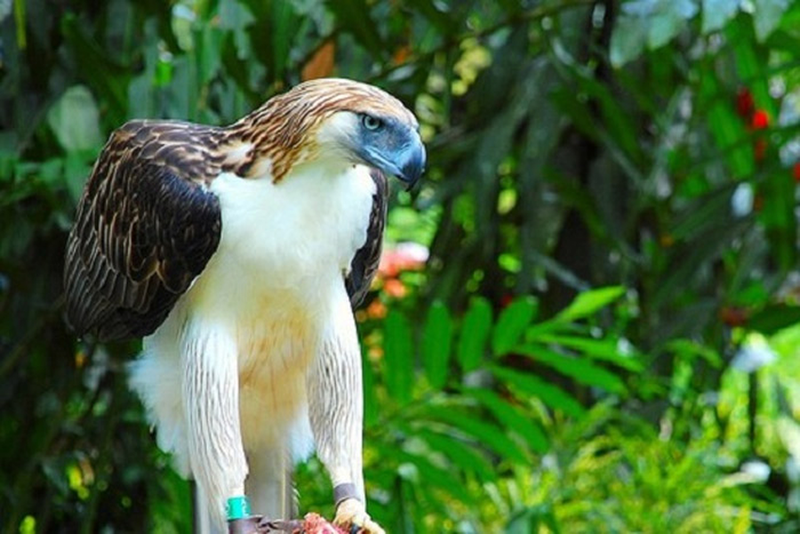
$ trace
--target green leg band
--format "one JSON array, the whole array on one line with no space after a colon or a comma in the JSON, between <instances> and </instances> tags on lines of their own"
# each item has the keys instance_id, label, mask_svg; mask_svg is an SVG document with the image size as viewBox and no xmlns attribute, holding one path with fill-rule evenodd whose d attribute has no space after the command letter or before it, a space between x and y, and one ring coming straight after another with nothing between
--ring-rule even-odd
<instances>
[{"instance_id":1,"label":"green leg band","mask_svg":"<svg viewBox=\"0 0 800 534\"><path fill-rule=\"evenodd\" d=\"M247 496L236 496L228 499L226 508L227 514L227 520L230 521L248 518L251 514L249 502Z\"/></svg>"}]
</instances>

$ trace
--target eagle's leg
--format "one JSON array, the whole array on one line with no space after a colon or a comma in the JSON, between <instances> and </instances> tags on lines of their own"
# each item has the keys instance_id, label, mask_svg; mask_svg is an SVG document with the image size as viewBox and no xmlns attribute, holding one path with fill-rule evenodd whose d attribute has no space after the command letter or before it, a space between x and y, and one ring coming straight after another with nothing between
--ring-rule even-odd
<instances>
[{"instance_id":1,"label":"eagle's leg","mask_svg":"<svg viewBox=\"0 0 800 534\"><path fill-rule=\"evenodd\" d=\"M332 481L336 503L336 516L333 523L343 526L358 525L367 533L383 534L384 530L367 515L362 468L362 425L363 411L361 355L353 317L347 301L326 334L320 352L310 368L307 380L310 425L313 432L318 456L328 471Z\"/></svg>"},{"instance_id":2,"label":"eagle's leg","mask_svg":"<svg viewBox=\"0 0 800 534\"><path fill-rule=\"evenodd\" d=\"M226 506L229 499L244 496L246 478L248 470L240 431L238 369L237 352L234 340L216 325L202 325L194 322L187 325L183 337L182 365L184 369L183 395L187 429L189 459L192 473L205 498L213 529L224 529L226 520Z\"/></svg>"}]
</instances>

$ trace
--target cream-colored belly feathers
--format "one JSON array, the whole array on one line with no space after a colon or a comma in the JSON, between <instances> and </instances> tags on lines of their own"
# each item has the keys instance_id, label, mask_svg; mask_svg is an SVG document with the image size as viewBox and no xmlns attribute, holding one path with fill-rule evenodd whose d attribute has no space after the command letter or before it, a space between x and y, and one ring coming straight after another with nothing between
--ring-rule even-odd
<instances>
[{"instance_id":1,"label":"cream-colored belly feathers","mask_svg":"<svg viewBox=\"0 0 800 534\"><path fill-rule=\"evenodd\" d=\"M326 167L324 161L298 168L275 185L269 179L245 180L230 174L219 176L210 187L219 197L223 215L221 244L209 264L155 334L145 339L143 356L131 366L131 383L141 396L156 429L159 447L174 454L177 468L185 474L190 474L187 446L187 427L184 406L194 400L183 398L182 358L192 358L187 347L201 347L218 352L218 358L238 358L239 404L242 439L246 452L269 447L283 447L294 459L309 454L313 446L309 422L305 381L308 367L316 356L324 334L337 320L334 310L350 310L340 302L347 298L342 279L357 249L364 245L375 186L365 166ZM186 336L214 338L214 343L197 342L187 343Z\"/></svg>"}]
</instances>

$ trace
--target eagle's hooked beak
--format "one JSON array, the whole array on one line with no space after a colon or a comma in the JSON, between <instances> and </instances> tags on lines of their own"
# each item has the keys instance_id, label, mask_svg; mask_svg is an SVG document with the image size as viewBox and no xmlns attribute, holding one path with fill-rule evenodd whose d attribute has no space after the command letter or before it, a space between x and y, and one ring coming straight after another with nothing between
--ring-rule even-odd
<instances>
[{"instance_id":1,"label":"eagle's hooked beak","mask_svg":"<svg viewBox=\"0 0 800 534\"><path fill-rule=\"evenodd\" d=\"M398 151L396 161L397 170L391 173L406 184L406 189L409 190L414 186L424 172L426 161L426 150L417 131L413 131L409 142Z\"/></svg>"},{"instance_id":2,"label":"eagle's hooked beak","mask_svg":"<svg viewBox=\"0 0 800 534\"><path fill-rule=\"evenodd\" d=\"M412 188L424 172L426 160L426 151L419 134L416 130L408 126L390 125L388 132L382 131L377 135L367 137L367 139L359 144L357 152L367 164L376 168L387 174L395 176L405 184L407 190Z\"/></svg>"}]
</instances>

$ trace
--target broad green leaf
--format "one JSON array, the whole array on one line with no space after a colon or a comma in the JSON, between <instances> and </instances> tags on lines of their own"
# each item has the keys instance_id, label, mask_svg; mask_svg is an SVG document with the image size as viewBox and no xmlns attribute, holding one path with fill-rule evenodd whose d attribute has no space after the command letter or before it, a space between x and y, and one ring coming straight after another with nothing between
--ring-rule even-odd
<instances>
[{"instance_id":1,"label":"broad green leaf","mask_svg":"<svg viewBox=\"0 0 800 534\"><path fill-rule=\"evenodd\" d=\"M686 22L698 12L698 8L694 0L633 0L622 4L622 12L616 21L610 45L610 56L613 66L619 67L637 57L643 50L645 43L649 49L656 49L666 44L687 26Z\"/></svg>"},{"instance_id":2,"label":"broad green leaf","mask_svg":"<svg viewBox=\"0 0 800 534\"><path fill-rule=\"evenodd\" d=\"M87 36L76 15L68 11L61 21L61 30L67 43L74 52L78 69L86 84L94 90L97 95L108 103L107 113L112 124L121 124L126 117L127 101L127 87L131 77L130 70L122 67L112 61L104 49L92 38Z\"/></svg>"},{"instance_id":3,"label":"broad green leaf","mask_svg":"<svg viewBox=\"0 0 800 534\"><path fill-rule=\"evenodd\" d=\"M603 368L598 366L583 358L569 357L543 347L535 345L517 346L516 351L531 357L537 362L550 367L564 375L573 378L576 382L588 386L601 388L611 392L620 394L626 391L625 385L619 377Z\"/></svg>"},{"instance_id":4,"label":"broad green leaf","mask_svg":"<svg viewBox=\"0 0 800 534\"><path fill-rule=\"evenodd\" d=\"M800 306L794 306L783 304L775 304L767 307L752 316L746 325L749 330L757 331L767 336L772 335L785 328L800 323Z\"/></svg>"},{"instance_id":5,"label":"broad green leaf","mask_svg":"<svg viewBox=\"0 0 800 534\"><path fill-rule=\"evenodd\" d=\"M78 85L69 88L53 106L47 114L48 123L53 131L62 147L68 152L83 150L97 150L102 144L102 138L99 125L99 112L93 96L85 86Z\"/></svg>"},{"instance_id":6,"label":"broad green leaf","mask_svg":"<svg viewBox=\"0 0 800 534\"><path fill-rule=\"evenodd\" d=\"M446 434L431 431L427 429L419 430L417 434L428 443L430 447L442 453L446 456L462 471L473 472L484 481L489 481L496 480L497 475L487 458L473 447L454 437Z\"/></svg>"},{"instance_id":7,"label":"broad green leaf","mask_svg":"<svg viewBox=\"0 0 800 534\"><path fill-rule=\"evenodd\" d=\"M448 371L448 360L450 355L453 325L448 309L443 303L437 301L433 303L429 310L423 333L423 344L422 349L424 367L432 388L441 389L446 383Z\"/></svg>"},{"instance_id":8,"label":"broad green leaf","mask_svg":"<svg viewBox=\"0 0 800 534\"><path fill-rule=\"evenodd\" d=\"M494 329L492 341L492 345L493 353L497 356L505 354L513 348L520 340L526 328L534 318L537 310L537 301L531 297L523 297L514 301L503 310L500 315Z\"/></svg>"},{"instance_id":9,"label":"broad green leaf","mask_svg":"<svg viewBox=\"0 0 800 534\"><path fill-rule=\"evenodd\" d=\"M555 534L560 534L561 530L559 524L552 507L550 504L539 504L523 510L519 511L511 516L505 529L504 534L524 534L537 533L542 531L541 527L547 526L547 532L551 532Z\"/></svg>"},{"instance_id":10,"label":"broad green leaf","mask_svg":"<svg viewBox=\"0 0 800 534\"><path fill-rule=\"evenodd\" d=\"M727 22L735 16L739 8L739 2L736 0L703 0L702 5L702 33L710 33L722 29Z\"/></svg>"},{"instance_id":11,"label":"broad green leaf","mask_svg":"<svg viewBox=\"0 0 800 534\"><path fill-rule=\"evenodd\" d=\"M518 434L523 437L534 451L543 455L549 448L547 437L541 428L525 414L504 400L494 392L488 389L478 388L465 389L464 393L473 397L489 410L507 429Z\"/></svg>"},{"instance_id":12,"label":"broad green leaf","mask_svg":"<svg viewBox=\"0 0 800 534\"><path fill-rule=\"evenodd\" d=\"M402 313L393 310L387 315L384 325L384 346L385 380L389 395L400 404L405 404L410 400L411 394L414 362L414 358L411 329L406 319Z\"/></svg>"},{"instance_id":13,"label":"broad green leaf","mask_svg":"<svg viewBox=\"0 0 800 534\"><path fill-rule=\"evenodd\" d=\"M477 368L483 359L487 342L492 326L492 309L490 304L484 297L474 297L463 319L457 349L459 362L464 372L468 372Z\"/></svg>"},{"instance_id":14,"label":"broad green leaf","mask_svg":"<svg viewBox=\"0 0 800 534\"><path fill-rule=\"evenodd\" d=\"M386 47L377 29L377 25L371 19L371 11L366 0L328 0L326 4L336 16L338 26L351 33L367 51L377 57L381 57Z\"/></svg>"},{"instance_id":15,"label":"broad green leaf","mask_svg":"<svg viewBox=\"0 0 800 534\"><path fill-rule=\"evenodd\" d=\"M585 408L572 396L558 387L548 383L537 376L498 366L492 366L492 372L496 378L505 384L521 398L528 396L536 397L553 409L561 410L568 415L579 417L585 413Z\"/></svg>"},{"instance_id":16,"label":"broad green leaf","mask_svg":"<svg viewBox=\"0 0 800 534\"><path fill-rule=\"evenodd\" d=\"M396 455L399 460L410 463L416 466L420 479L419 481L426 485L433 485L463 502L470 502L473 498L471 494L467 491L464 483L456 477L449 471L434 464L428 459L422 456L405 451L401 451Z\"/></svg>"},{"instance_id":17,"label":"broad green leaf","mask_svg":"<svg viewBox=\"0 0 800 534\"><path fill-rule=\"evenodd\" d=\"M620 298L626 291L624 287L620 286L611 286L590 290L579 294L570 305L559 313L556 318L562 321L573 321L583 319L588 317Z\"/></svg>"},{"instance_id":18,"label":"broad green leaf","mask_svg":"<svg viewBox=\"0 0 800 534\"><path fill-rule=\"evenodd\" d=\"M618 68L635 59L641 54L644 49L647 38L647 26L635 17L622 15L616 18L610 44L610 59L613 66Z\"/></svg>"},{"instance_id":19,"label":"broad green leaf","mask_svg":"<svg viewBox=\"0 0 800 534\"><path fill-rule=\"evenodd\" d=\"M657 0L658 10L650 16L650 26L648 34L648 48L653 49L658 48L670 42L679 32L687 27L687 21L693 17L699 9L693 0ZM642 0L643 3L653 4L653 0Z\"/></svg>"},{"instance_id":20,"label":"broad green leaf","mask_svg":"<svg viewBox=\"0 0 800 534\"><path fill-rule=\"evenodd\" d=\"M756 36L759 42L764 42L779 24L782 17L786 11L790 4L789 0L754 0L754 6L753 17Z\"/></svg>"},{"instance_id":21,"label":"broad green leaf","mask_svg":"<svg viewBox=\"0 0 800 534\"><path fill-rule=\"evenodd\" d=\"M640 355L635 352L628 354L623 353L620 348L620 342L616 339L595 339L577 336L544 333L533 338L528 337L529 340L547 344L554 344L573 349L590 358L609 362L633 372L639 372L643 369L642 362L638 359Z\"/></svg>"},{"instance_id":22,"label":"broad green leaf","mask_svg":"<svg viewBox=\"0 0 800 534\"><path fill-rule=\"evenodd\" d=\"M676 339L669 342L666 346L667 349L675 352L678 359L683 359L690 362L696 358L701 358L716 368L720 368L723 363L717 351L696 341L685 339Z\"/></svg>"},{"instance_id":23,"label":"broad green leaf","mask_svg":"<svg viewBox=\"0 0 800 534\"><path fill-rule=\"evenodd\" d=\"M527 462L528 458L523 450L498 427L464 412L457 411L451 408L431 407L425 412L426 416L436 421L447 424L476 440L476 442L488 448L500 456L509 460L519 462Z\"/></svg>"}]
</instances>

